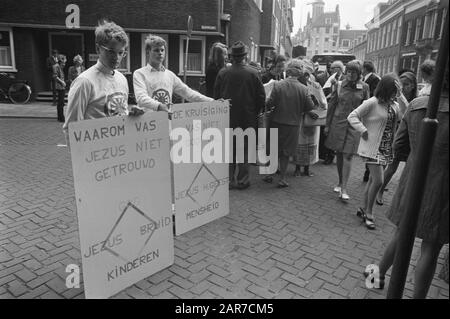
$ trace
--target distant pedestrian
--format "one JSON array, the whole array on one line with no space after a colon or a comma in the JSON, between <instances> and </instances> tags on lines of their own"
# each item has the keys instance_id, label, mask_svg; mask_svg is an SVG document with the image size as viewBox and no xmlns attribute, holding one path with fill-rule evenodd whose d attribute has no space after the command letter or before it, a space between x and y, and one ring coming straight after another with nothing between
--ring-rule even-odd
<instances>
[{"instance_id":1,"label":"distant pedestrian","mask_svg":"<svg viewBox=\"0 0 450 319\"><path fill-rule=\"evenodd\" d=\"M410 102L417 97L418 92L417 91L417 79L415 74L411 71L406 71L404 72L400 72L399 75L402 86L402 92L403 94L406 98L408 102Z\"/></svg>"},{"instance_id":2,"label":"distant pedestrian","mask_svg":"<svg viewBox=\"0 0 450 319\"><path fill-rule=\"evenodd\" d=\"M53 66L57 64L58 64L58 50L54 49L52 52L51 56L49 56L46 60L46 65L50 84L51 92L52 90L53 105L56 105L57 100L57 96L56 85L55 80L53 76Z\"/></svg>"},{"instance_id":3,"label":"distant pedestrian","mask_svg":"<svg viewBox=\"0 0 450 319\"><path fill-rule=\"evenodd\" d=\"M57 93L57 119L60 123L65 121L64 113L65 97L66 82L65 81L64 68L67 60L65 55L59 54L58 57L58 64L53 65L53 77L55 82L55 86Z\"/></svg>"},{"instance_id":4,"label":"distant pedestrian","mask_svg":"<svg viewBox=\"0 0 450 319\"><path fill-rule=\"evenodd\" d=\"M286 77L285 72L285 68L287 60L285 56L283 55L276 55L271 66L270 67L263 75L262 73L262 79L263 85L271 81L269 80L274 80L279 81L285 78Z\"/></svg>"},{"instance_id":5,"label":"distant pedestrian","mask_svg":"<svg viewBox=\"0 0 450 319\"><path fill-rule=\"evenodd\" d=\"M190 102L206 102L214 100L188 87L181 79L172 72L164 67L163 63L166 57L166 49L167 45L164 39L155 35L149 35L145 41L145 49L149 58L149 63L145 66L135 71L133 77L134 92L138 106L146 110L171 112L172 98L173 92Z\"/></svg>"},{"instance_id":6,"label":"distant pedestrian","mask_svg":"<svg viewBox=\"0 0 450 319\"><path fill-rule=\"evenodd\" d=\"M96 50L99 55L97 63L78 76L74 81L68 95L68 105L66 115L66 121L63 127L66 137L67 145L69 145L69 141L67 133L69 123L76 121L114 116L129 115L138 115L143 114L143 110L136 107L128 108L128 83L125 77L122 73L115 71L119 66L122 60L126 55L129 41L127 35L124 30L113 22L102 22L95 30L95 38Z\"/></svg>"},{"instance_id":7,"label":"distant pedestrian","mask_svg":"<svg viewBox=\"0 0 450 319\"><path fill-rule=\"evenodd\" d=\"M369 85L370 93L370 97L373 97L374 95L375 90L377 86L380 81L380 77L375 73L375 68L372 62L370 61L364 61L363 66L363 71L362 73L363 77L363 81ZM370 172L368 168L367 163L365 167L365 172L363 177L363 181L366 182L369 180L369 176Z\"/></svg>"},{"instance_id":8,"label":"distant pedestrian","mask_svg":"<svg viewBox=\"0 0 450 319\"><path fill-rule=\"evenodd\" d=\"M208 65L206 71L205 83L206 87L206 96L213 98L214 96L214 87L217 75L222 68L225 67L227 59L227 48L225 44L219 42L215 42L212 46L210 50L208 61Z\"/></svg>"},{"instance_id":9,"label":"distant pedestrian","mask_svg":"<svg viewBox=\"0 0 450 319\"><path fill-rule=\"evenodd\" d=\"M313 74L315 78L316 82L317 82L323 87L328 79L329 75L326 69L324 70L320 70L319 68L320 66L318 62L315 62L314 65L314 72Z\"/></svg>"},{"instance_id":10,"label":"distant pedestrian","mask_svg":"<svg viewBox=\"0 0 450 319\"><path fill-rule=\"evenodd\" d=\"M435 272L437 262L442 246L449 243L449 120L449 76L447 63L437 115L438 126L432 150L429 167L424 186L424 191L420 207L415 208L419 210L417 227L415 233L416 237L421 239L420 255L414 273L414 284L413 299L426 299ZM385 275L393 263L399 239L399 227L402 219L408 218L405 204L409 199L407 189L413 174L411 170L418 158L418 146L419 140L422 135L422 122L426 115L429 97L425 95L414 99L402 120L394 142L394 151L399 149L406 148L410 149L410 155L401 176L389 210L386 215L390 221L397 226L397 230L389 243L379 264L378 283L381 290L384 286Z\"/></svg>"},{"instance_id":11,"label":"distant pedestrian","mask_svg":"<svg viewBox=\"0 0 450 319\"><path fill-rule=\"evenodd\" d=\"M256 130L257 126L257 115L264 109L265 101L265 90L256 70L245 63L245 59L248 53L246 46L243 42L239 41L233 44L231 51L232 66L220 70L215 82L214 97L216 98L231 99L230 118L230 128L234 129L239 128L243 129L252 128ZM247 155L249 146L246 139L243 150L245 155L244 163L236 163L236 143L233 143L233 151L234 157L233 161L230 165L230 188L245 189L250 186L250 178L249 165ZM254 148L253 152L257 152Z\"/></svg>"},{"instance_id":12,"label":"distant pedestrian","mask_svg":"<svg viewBox=\"0 0 450 319\"><path fill-rule=\"evenodd\" d=\"M400 113L398 103L394 102L401 92L401 86L398 78L394 73L383 76L375 91L375 96L365 101L357 108L349 114L348 121L354 129L361 133L361 137L358 149L358 153L364 160L370 171L370 177L364 192L363 203L357 213L363 220L368 229L375 229L373 210L373 206L378 192L383 183L383 167L392 163L394 157L392 147Z\"/></svg>"},{"instance_id":13,"label":"distant pedestrian","mask_svg":"<svg viewBox=\"0 0 450 319\"><path fill-rule=\"evenodd\" d=\"M347 120L348 115L364 101L369 98L369 86L365 83L361 81L361 65L355 61L350 61L346 67L345 80L336 84L336 88L332 93L327 114L327 124L324 132L327 136L325 146L335 151L337 159L337 168L339 180L338 186L334 187L334 192L338 193L340 198L345 201L350 199L347 189L347 185L351 171L351 165L353 156L357 151L359 145L360 133L350 126Z\"/></svg>"},{"instance_id":14,"label":"distant pedestrian","mask_svg":"<svg viewBox=\"0 0 450 319\"><path fill-rule=\"evenodd\" d=\"M435 62L432 60L425 60L421 66L420 67L420 71L422 75L422 77L425 83L425 85L420 91L418 95L421 96L426 95L430 95L431 91L431 87L433 82L434 76L435 66Z\"/></svg>"},{"instance_id":15,"label":"distant pedestrian","mask_svg":"<svg viewBox=\"0 0 450 319\"><path fill-rule=\"evenodd\" d=\"M266 105L268 109L274 108L270 127L278 129L278 151L280 170L280 179L278 183L279 189L290 186L286 180L286 173L289 162L289 158L295 155L299 137L300 124L305 113L315 119L317 118L317 114L313 113L314 105L308 92L308 88L297 79L303 76L303 66L301 61L297 59L293 59L288 63L286 72L287 78L275 84ZM272 176L266 176L263 180L269 183L273 181Z\"/></svg>"},{"instance_id":16,"label":"distant pedestrian","mask_svg":"<svg viewBox=\"0 0 450 319\"><path fill-rule=\"evenodd\" d=\"M333 62L332 61L330 68L332 74L327 80L323 87L324 92L327 97L328 101L331 97L331 93L335 91L337 87L337 83L344 80L345 76L344 75L344 65L341 60L337 60Z\"/></svg>"},{"instance_id":17,"label":"distant pedestrian","mask_svg":"<svg viewBox=\"0 0 450 319\"><path fill-rule=\"evenodd\" d=\"M74 65L69 67L68 72L68 79L67 86L70 88L71 85L74 80L83 72L84 72L85 68L83 65L83 60L81 56L80 55L76 55L73 60Z\"/></svg>"}]
</instances>

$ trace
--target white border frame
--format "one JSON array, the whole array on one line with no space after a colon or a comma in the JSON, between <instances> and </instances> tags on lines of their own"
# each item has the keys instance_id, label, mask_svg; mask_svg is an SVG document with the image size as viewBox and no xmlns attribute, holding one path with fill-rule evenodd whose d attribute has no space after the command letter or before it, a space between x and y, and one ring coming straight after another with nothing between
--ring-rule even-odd
<instances>
[{"instance_id":1,"label":"white border frame","mask_svg":"<svg viewBox=\"0 0 450 319\"><path fill-rule=\"evenodd\" d=\"M13 31L11 27L0 27L0 30L3 31L8 31L9 33L10 44L11 58L11 62L12 66L11 67L3 66L0 65L0 71L3 72L17 72L15 61L14 38L13 40Z\"/></svg>"},{"instance_id":2,"label":"white border frame","mask_svg":"<svg viewBox=\"0 0 450 319\"><path fill-rule=\"evenodd\" d=\"M188 76L198 76L203 77L207 74L205 73L206 55L206 38L203 36L191 36L190 40L201 40L202 42L202 53L201 51L202 57L202 70L201 72L197 72L187 71L186 74ZM179 42L179 71L178 75L180 76L184 75L183 68L184 68L183 57L184 56L183 47L184 43L182 42L188 38L184 35L180 35Z\"/></svg>"},{"instance_id":3,"label":"white border frame","mask_svg":"<svg viewBox=\"0 0 450 319\"><path fill-rule=\"evenodd\" d=\"M147 65L146 60L145 40L147 36L151 34L154 35L159 36L165 40L166 41L165 56L164 66L167 70L168 69L169 61L169 36L168 34L164 34L152 33L148 32L150 33L142 33L141 36L141 64L143 68Z\"/></svg>"}]
</instances>

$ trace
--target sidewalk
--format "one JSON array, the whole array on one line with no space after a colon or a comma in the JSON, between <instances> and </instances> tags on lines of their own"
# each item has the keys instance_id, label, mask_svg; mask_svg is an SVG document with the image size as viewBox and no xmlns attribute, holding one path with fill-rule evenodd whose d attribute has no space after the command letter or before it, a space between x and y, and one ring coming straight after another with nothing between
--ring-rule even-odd
<instances>
[{"instance_id":1,"label":"sidewalk","mask_svg":"<svg viewBox=\"0 0 450 319\"><path fill-rule=\"evenodd\" d=\"M49 102L33 102L25 104L0 103L0 118L6 117L21 118L46 118L55 119L57 118L56 107Z\"/></svg>"},{"instance_id":2,"label":"sidewalk","mask_svg":"<svg viewBox=\"0 0 450 319\"><path fill-rule=\"evenodd\" d=\"M362 273L366 265L378 262L395 229L385 216L403 166L399 170L388 187L384 206L375 206L377 230L368 231L355 214L362 199L364 163L359 159L354 160L348 191L352 200L343 204L332 190L337 176L335 165L316 164L311 167L315 177L292 177L293 167L289 168L289 188L277 189L275 184L265 184L252 168L252 186L244 191L230 191L230 214L175 238L175 260L173 265L144 279L112 298L224 298L253 299L292 298L384 299L390 279L388 274L386 287L383 291L366 288ZM65 287L66 266L70 264L81 265L81 257L71 161L67 148L59 146L65 143L60 123L53 119L0 118L0 299L31 298L84 298L83 285L78 289L69 289ZM438 278L443 262L443 249L428 297L434 299L449 299L448 284ZM418 257L420 240L416 240L405 289L405 298L412 298L413 273Z\"/></svg>"}]
</instances>

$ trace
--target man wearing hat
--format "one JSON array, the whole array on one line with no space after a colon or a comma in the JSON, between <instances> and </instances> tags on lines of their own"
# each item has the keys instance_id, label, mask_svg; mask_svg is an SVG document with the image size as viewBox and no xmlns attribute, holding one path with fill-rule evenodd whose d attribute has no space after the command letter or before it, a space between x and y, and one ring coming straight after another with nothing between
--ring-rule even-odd
<instances>
[{"instance_id":1,"label":"man wearing hat","mask_svg":"<svg viewBox=\"0 0 450 319\"><path fill-rule=\"evenodd\" d=\"M228 68L223 68L219 73L216 80L214 91L214 98L231 99L230 126L231 129L241 128L244 130L248 128L257 128L257 115L264 109L265 103L265 90L256 70L246 64L247 48L243 42L237 41L231 48L231 52L232 66ZM246 189L250 186L249 169L249 164L247 163L248 147L246 142L243 150L245 153L245 163L235 163L235 158L230 165L230 188ZM234 144L233 154L236 158L235 142ZM235 181L235 172L238 174Z\"/></svg>"}]
</instances>

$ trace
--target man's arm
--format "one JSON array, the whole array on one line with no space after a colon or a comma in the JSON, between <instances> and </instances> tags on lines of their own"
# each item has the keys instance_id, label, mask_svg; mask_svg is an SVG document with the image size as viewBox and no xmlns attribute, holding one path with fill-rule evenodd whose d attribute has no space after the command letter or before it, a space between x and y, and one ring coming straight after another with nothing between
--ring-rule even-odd
<instances>
[{"instance_id":1,"label":"man's arm","mask_svg":"<svg viewBox=\"0 0 450 319\"><path fill-rule=\"evenodd\" d=\"M65 122L63 128L66 140L66 144L69 146L68 126L70 122L84 120L87 107L89 103L92 90L92 85L88 79L77 77L74 81L70 90L69 89L67 112L66 111Z\"/></svg>"},{"instance_id":2,"label":"man's arm","mask_svg":"<svg viewBox=\"0 0 450 319\"><path fill-rule=\"evenodd\" d=\"M190 102L207 102L215 100L211 98L203 95L200 93L192 89L184 83L177 76L172 73L171 75L173 76L174 80L174 84L173 91L180 96Z\"/></svg>"},{"instance_id":3,"label":"man's arm","mask_svg":"<svg viewBox=\"0 0 450 319\"><path fill-rule=\"evenodd\" d=\"M160 102L150 97L147 91L147 88L145 76L142 72L135 71L133 75L133 84L135 97L137 102L138 106L144 109L148 109L152 110L157 111L160 104Z\"/></svg>"}]
</instances>

